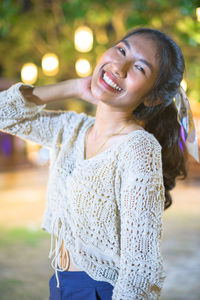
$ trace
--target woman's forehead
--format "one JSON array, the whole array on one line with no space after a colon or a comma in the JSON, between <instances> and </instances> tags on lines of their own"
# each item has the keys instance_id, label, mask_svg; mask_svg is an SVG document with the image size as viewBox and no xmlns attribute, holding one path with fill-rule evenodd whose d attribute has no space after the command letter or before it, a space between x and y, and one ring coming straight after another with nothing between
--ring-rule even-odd
<instances>
[{"instance_id":1,"label":"woman's forehead","mask_svg":"<svg viewBox=\"0 0 200 300\"><path fill-rule=\"evenodd\" d=\"M156 52L157 52L157 44L155 40L151 36L143 34L137 34L130 36L121 40L122 43L123 41L129 50L133 49L137 47L140 51L143 51L148 53L148 50L150 50ZM148 49L147 48L148 45ZM146 49L147 51L145 51Z\"/></svg>"}]
</instances>

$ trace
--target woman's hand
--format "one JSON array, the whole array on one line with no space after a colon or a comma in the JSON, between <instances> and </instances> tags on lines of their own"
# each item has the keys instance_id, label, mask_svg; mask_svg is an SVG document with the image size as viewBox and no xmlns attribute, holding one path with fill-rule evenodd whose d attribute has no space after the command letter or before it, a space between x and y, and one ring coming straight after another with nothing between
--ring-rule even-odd
<instances>
[{"instance_id":1,"label":"woman's hand","mask_svg":"<svg viewBox=\"0 0 200 300\"><path fill-rule=\"evenodd\" d=\"M91 82L92 76L90 76L88 77L75 79L77 80L78 87L77 85L78 91L78 97L81 99L91 103L95 105L97 105L99 101L93 95L91 91Z\"/></svg>"}]
</instances>

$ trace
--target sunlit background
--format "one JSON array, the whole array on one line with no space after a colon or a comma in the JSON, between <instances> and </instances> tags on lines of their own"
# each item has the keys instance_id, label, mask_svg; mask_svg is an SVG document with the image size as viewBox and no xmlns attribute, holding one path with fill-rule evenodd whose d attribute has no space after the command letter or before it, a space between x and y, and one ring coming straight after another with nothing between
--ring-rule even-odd
<instances>
[{"instance_id":1,"label":"sunlit background","mask_svg":"<svg viewBox=\"0 0 200 300\"><path fill-rule=\"evenodd\" d=\"M21 81L27 84L40 85L55 83L66 79L91 75L98 60L104 51L118 40L130 29L136 27L151 27L166 32L181 46L186 62L186 71L181 85L187 93L190 100L198 135L198 142L200 146L200 1L130 0L101 1L81 0L62 1L44 0L5 0L0 2L0 92L6 89L16 82ZM49 236L40 230L40 226L45 205L46 188L50 155L49 150L26 140L22 140L4 133L0 133L0 250L0 298L8 300L36 299L41 300L48 299L48 280L52 271L48 262ZM189 161L189 176L185 182L177 181L177 186L172 192L173 204L164 214L164 238L162 246L162 250L167 273L167 277L162 294L161 300L200 300L199 283L200 269L200 166L190 156ZM94 106L79 99L69 99L46 105L48 109L54 109L73 110L94 115Z\"/></svg>"}]
</instances>

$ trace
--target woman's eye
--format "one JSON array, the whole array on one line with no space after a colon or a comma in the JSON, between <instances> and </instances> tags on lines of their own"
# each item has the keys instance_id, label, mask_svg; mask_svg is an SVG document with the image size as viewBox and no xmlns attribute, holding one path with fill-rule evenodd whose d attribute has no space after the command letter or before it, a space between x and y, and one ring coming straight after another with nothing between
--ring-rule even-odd
<instances>
[{"instance_id":1,"label":"woman's eye","mask_svg":"<svg viewBox=\"0 0 200 300\"><path fill-rule=\"evenodd\" d=\"M145 75L146 74L144 69L140 66L139 65L135 65L135 67L139 70Z\"/></svg>"},{"instance_id":2,"label":"woman's eye","mask_svg":"<svg viewBox=\"0 0 200 300\"><path fill-rule=\"evenodd\" d=\"M122 47L118 47L119 51L125 56L126 56L126 52L125 51Z\"/></svg>"}]
</instances>

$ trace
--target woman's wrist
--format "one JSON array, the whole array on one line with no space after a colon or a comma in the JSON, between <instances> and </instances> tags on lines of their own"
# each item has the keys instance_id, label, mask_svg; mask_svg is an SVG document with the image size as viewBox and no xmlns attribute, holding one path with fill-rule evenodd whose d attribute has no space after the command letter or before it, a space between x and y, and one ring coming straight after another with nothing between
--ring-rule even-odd
<instances>
[{"instance_id":1,"label":"woman's wrist","mask_svg":"<svg viewBox=\"0 0 200 300\"><path fill-rule=\"evenodd\" d=\"M72 98L79 98L81 94L80 89L79 78L75 78L77 79L70 79L63 82L63 86L61 81L61 85L62 93L63 99Z\"/></svg>"}]
</instances>

